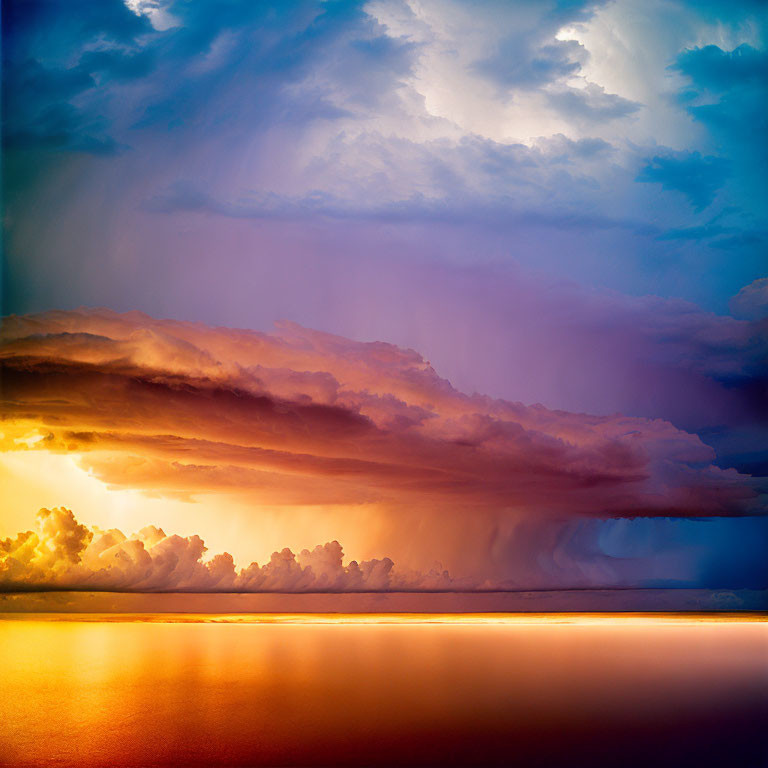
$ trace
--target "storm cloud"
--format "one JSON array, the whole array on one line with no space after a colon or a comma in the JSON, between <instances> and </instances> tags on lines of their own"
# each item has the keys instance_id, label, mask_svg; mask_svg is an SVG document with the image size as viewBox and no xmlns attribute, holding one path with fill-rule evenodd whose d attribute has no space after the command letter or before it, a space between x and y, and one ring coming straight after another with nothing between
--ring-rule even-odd
<instances>
[{"instance_id":1,"label":"storm cloud","mask_svg":"<svg viewBox=\"0 0 768 768\"><path fill-rule=\"evenodd\" d=\"M207 490L246 488L273 503L353 503L374 500L407 500L444 507L470 503L476 508L508 507L535 512L607 517L670 515L740 515L751 509L757 495L749 477L713 466L714 452L698 438L660 420L588 416L460 393L417 353L380 342L363 343L286 324L275 335L153 319L140 314L84 310L5 319L3 361L3 407L9 422L4 447L78 452L84 465L110 486L189 496Z\"/></svg>"}]
</instances>

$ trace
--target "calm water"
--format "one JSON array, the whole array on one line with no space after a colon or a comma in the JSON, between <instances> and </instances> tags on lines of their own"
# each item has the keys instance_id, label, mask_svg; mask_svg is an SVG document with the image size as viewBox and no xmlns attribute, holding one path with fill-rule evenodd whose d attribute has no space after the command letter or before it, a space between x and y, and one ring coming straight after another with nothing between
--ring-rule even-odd
<instances>
[{"instance_id":1,"label":"calm water","mask_svg":"<svg viewBox=\"0 0 768 768\"><path fill-rule=\"evenodd\" d=\"M0 621L0 763L38 766L499 764L529 766L763 766L768 764L766 746L768 715L768 623L758 621L634 618L492 617L347 617L199 617L145 616L113 618L90 616L12 618Z\"/></svg>"}]
</instances>

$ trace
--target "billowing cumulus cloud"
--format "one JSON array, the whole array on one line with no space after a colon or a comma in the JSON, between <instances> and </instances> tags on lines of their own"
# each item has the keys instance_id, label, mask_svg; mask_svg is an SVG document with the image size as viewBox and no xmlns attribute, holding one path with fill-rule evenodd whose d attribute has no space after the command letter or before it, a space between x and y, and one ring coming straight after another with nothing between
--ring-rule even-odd
<instances>
[{"instance_id":1,"label":"billowing cumulus cloud","mask_svg":"<svg viewBox=\"0 0 768 768\"><path fill-rule=\"evenodd\" d=\"M713 466L714 452L698 438L660 420L575 414L459 393L417 353L380 342L361 343L287 324L275 335L153 319L140 314L84 310L5 319L2 354L4 370L5 447L78 452L85 467L111 486L184 496L219 490L250 489L259 499L279 504L358 503L372 500L426 505L438 508L511 509L572 516L739 515L754 507L756 494L748 477Z\"/></svg>"},{"instance_id":2,"label":"billowing cumulus cloud","mask_svg":"<svg viewBox=\"0 0 768 768\"><path fill-rule=\"evenodd\" d=\"M118 529L102 530L79 524L71 510L65 508L42 509L37 513L37 528L0 541L0 588L4 590L49 589L65 588L121 591L284 592L425 591L457 588L447 571L413 572L396 570L390 558L343 562L343 549L336 540L296 554L287 549L273 553L269 561L262 566L255 562L238 570L231 555L225 552L208 558L203 540L198 536L184 537L168 534L154 526L148 526L128 537Z\"/></svg>"}]
</instances>

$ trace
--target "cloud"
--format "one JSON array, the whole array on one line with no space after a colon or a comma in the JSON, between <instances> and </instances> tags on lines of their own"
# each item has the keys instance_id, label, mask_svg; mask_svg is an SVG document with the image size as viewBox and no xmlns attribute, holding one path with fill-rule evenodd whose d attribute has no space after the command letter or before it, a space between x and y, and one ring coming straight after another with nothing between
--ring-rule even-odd
<instances>
[{"instance_id":1,"label":"cloud","mask_svg":"<svg viewBox=\"0 0 768 768\"><path fill-rule=\"evenodd\" d=\"M127 592L270 593L305 593L478 592L535 589L631 586L656 587L687 586L764 588L765 572L761 543L765 537L767 518L750 517L735 522L720 518L708 521L655 519L601 521L572 521L566 525L529 520L510 537L493 528L484 533L494 541L493 548L484 552L470 536L463 544L475 560L473 569L461 562L464 574L457 578L437 562L422 570L401 566L388 557L346 561L338 540L293 553L288 547L274 552L262 566L255 562L240 568L228 552L211 555L200 535L178 536L151 524L128 536L116 528L106 529L79 524L71 510L62 507L38 511L35 528L0 541L0 591L78 590Z\"/></svg>"},{"instance_id":2,"label":"cloud","mask_svg":"<svg viewBox=\"0 0 768 768\"><path fill-rule=\"evenodd\" d=\"M737 295L732 298L731 303L731 309L736 316L752 320L759 320L768 317L768 278L759 278L741 289Z\"/></svg>"},{"instance_id":3,"label":"cloud","mask_svg":"<svg viewBox=\"0 0 768 768\"><path fill-rule=\"evenodd\" d=\"M679 240L652 241L653 236L702 226L683 195L658 195L658 185L634 184L639 162L661 144L727 158L743 141L712 147L701 119L692 133L687 109L711 107L737 89L713 95L702 85L710 70L686 58L673 76L665 67L691 39L707 39L693 13L679 15L662 48L647 45L647 30L672 26L664 12L652 8L642 26L620 4L574 3L333 2L249 3L161 3L174 25L158 25L146 6L108 1L97 4L13 3L9 6L5 54L7 254L6 306L17 312L63 304L55 295L64 264L83 272L72 303L99 303L193 316L167 308L171 300L199 307L198 297L181 296L194 279L176 277L177 251L190 255L186 235L210 255L215 247L200 242L237 239L238 245L217 250L217 278L237 290L243 272L259 273L273 246L314 258L320 238L333 238L328 250L347 251L351 220L376 229L384 270L392 265L391 253L425 251L410 225L451 230L429 252L435 261L515 259L578 280L636 293L660 275L647 265L665 259L659 292L702 300L688 279L690 250ZM734 284L754 279L760 243L751 237L761 223L745 220L705 251L702 272L738 271ZM683 85L695 99L654 101L632 81L662 83L666 89ZM177 289L156 292L143 283L150 270L126 268L155 252L152 283L165 279ZM733 285L707 290L709 305L722 310ZM718 191L717 201L742 204L734 178ZM610 34L581 44L560 37L608 27ZM472 229L469 246L456 256L455 228ZM606 152L587 152L584 142L606 144ZM675 130L666 135L670 110L677 112ZM556 152L544 151L559 135L565 138ZM612 252L628 253L618 270ZM277 293L264 287L263 303ZM221 217L244 220L235 228ZM747 255L734 260L724 249ZM106 215L91 215L98 204Z\"/></svg>"},{"instance_id":4,"label":"cloud","mask_svg":"<svg viewBox=\"0 0 768 768\"><path fill-rule=\"evenodd\" d=\"M768 73L768 58L764 53L745 43L730 51L726 51L715 45L687 49L677 57L675 68L692 79L696 84L713 92L724 93L733 89L753 85L763 86Z\"/></svg>"},{"instance_id":5,"label":"cloud","mask_svg":"<svg viewBox=\"0 0 768 768\"><path fill-rule=\"evenodd\" d=\"M589 83L583 88L563 87L549 91L547 97L550 103L562 114L577 120L605 121L627 117L637 112L643 105L615 94L606 93L604 88L593 83Z\"/></svg>"},{"instance_id":6,"label":"cloud","mask_svg":"<svg viewBox=\"0 0 768 768\"><path fill-rule=\"evenodd\" d=\"M663 189L681 192L686 196L695 210L701 211L712 203L718 191L724 184L729 174L728 162L721 158L711 156L703 157L697 152L671 152L665 155L656 155L642 168L635 181L661 184Z\"/></svg>"},{"instance_id":7,"label":"cloud","mask_svg":"<svg viewBox=\"0 0 768 768\"><path fill-rule=\"evenodd\" d=\"M152 51L125 48L139 44L153 29L148 23L130 12L123 3L112 0L93 8L86 3L78 2L64 6L46 2L10 3L4 11L3 26L4 110L8 116L3 132L3 142L6 149L41 149L106 154L116 153L122 145L109 134L110 122L105 113L105 103L99 87L105 77L121 80L144 76L152 70ZM102 49L85 50L83 44L96 40ZM50 30L51 34L39 35L40 28Z\"/></svg>"},{"instance_id":8,"label":"cloud","mask_svg":"<svg viewBox=\"0 0 768 768\"><path fill-rule=\"evenodd\" d=\"M143 139L135 132L169 131L202 140L208 132L248 124L250 130L274 123L306 124L319 119L332 119L354 114L356 106L374 107L408 68L413 52L411 44L385 36L357 2L325 3L309 0L280 4L235 2L222 9L219 4L205 0L194 4L170 2L151 9L114 0L104 0L97 9L87 2L70 3L65 10L54 3L11 3L4 26L8 43L4 51L4 77L9 118L3 137L7 149L37 148L67 152L106 152L109 148L132 147Z\"/></svg>"},{"instance_id":9,"label":"cloud","mask_svg":"<svg viewBox=\"0 0 768 768\"><path fill-rule=\"evenodd\" d=\"M528 49L529 42L524 35L501 40L497 51L493 56L477 62L474 69L505 87L535 88L577 73L581 66L578 59L583 57L585 53L582 47L574 41L556 41L532 50Z\"/></svg>"},{"instance_id":10,"label":"cloud","mask_svg":"<svg viewBox=\"0 0 768 768\"><path fill-rule=\"evenodd\" d=\"M659 420L574 414L458 392L417 353L380 342L362 343L284 323L277 335L153 319L139 313L81 310L5 319L2 355L4 369L5 447L79 452L83 464L110 486L185 497L215 490L247 490L274 504L359 503L374 500L436 508L514 509L537 513L611 517L657 515L739 515L751 508L756 494L748 478L713 466L714 452L697 438ZM25 441L31 430L40 440Z\"/></svg>"},{"instance_id":11,"label":"cloud","mask_svg":"<svg viewBox=\"0 0 768 768\"><path fill-rule=\"evenodd\" d=\"M366 359L371 349L348 341L339 354L270 361L281 332L238 369L241 350L220 351L222 332L188 333L135 317L135 342L93 320L40 328L43 338L18 344L5 378L19 395L6 440L15 448L67 452L111 486L188 499L219 491L282 505L303 504L387 505L404 519L412 508L440 510L446 531L464 515L622 515L652 502L651 514L703 506L731 514L757 508L755 481L709 469L710 463L757 473L766 465L751 431L764 422L765 328L667 298L681 296L723 313L732 293L762 274L765 239L763 20L745 17L755 6L715 8L713 25L670 2L637 16L626 3L371 2L163 3L164 19L144 4L11 2L4 13L5 149L8 266L3 299L10 312L97 303L219 323L263 328L282 315L356 338L383 338L421 350L454 385L454 395L434 403L437 374L418 399L397 382L380 388L377 371L348 384L336 358ZM459 395L455 388L604 416L557 416L542 425L531 410ZM719 455L700 445L701 459L689 463L664 441L697 442L678 430L696 431ZM515 272L512 261L553 276L539 284ZM625 456L606 468L597 448ZM634 183L644 164L655 183ZM698 490L693 503L680 502L688 485ZM307 350L320 344L318 335L305 330ZM573 279L584 291L552 284ZM137 396L123 414L126 391ZM709 499L706 477L719 488ZM615 411L647 419L608 417ZM735 431L751 432L738 446Z\"/></svg>"},{"instance_id":12,"label":"cloud","mask_svg":"<svg viewBox=\"0 0 768 768\"><path fill-rule=\"evenodd\" d=\"M763 222L768 214L768 195L765 190L764 180L768 164L768 151L763 137L768 119L768 77L768 52L743 43L729 52L715 45L687 49L678 56L673 68L686 77L688 84L679 94L679 102L695 120L707 127L719 152L730 160L735 178L738 182L740 205Z\"/></svg>"},{"instance_id":13,"label":"cloud","mask_svg":"<svg viewBox=\"0 0 768 768\"><path fill-rule=\"evenodd\" d=\"M36 530L19 533L15 538L0 540L0 590L17 590L76 589L153 592L163 591L192 592L303 592L448 591L459 588L446 571L435 570L425 573L397 570L389 558L343 563L343 548L336 540L296 554L287 549L273 553L268 563L260 566L255 562L240 570L236 569L232 556L225 552L204 560L207 549L199 536L166 535L162 529L150 525L129 537L116 529L107 530L91 529L77 522L71 510L62 507L38 511Z\"/></svg>"},{"instance_id":14,"label":"cloud","mask_svg":"<svg viewBox=\"0 0 768 768\"><path fill-rule=\"evenodd\" d=\"M616 147L594 136L574 140L559 134L537 139L530 145L502 143L476 136L465 137L458 142L444 139L419 141L368 133L355 137L339 136L327 147L324 157L313 159L307 184L318 183L303 194L280 194L263 189L251 189L228 198L189 180L177 181L157 191L143 203L144 211L166 214L190 213L258 221L357 221L401 225L409 223L481 226L514 233L526 228L592 231L617 229L655 235L662 231L618 207L604 208L599 204L605 193L599 177ZM346 169L342 177L332 171L341 165Z\"/></svg>"}]
</instances>

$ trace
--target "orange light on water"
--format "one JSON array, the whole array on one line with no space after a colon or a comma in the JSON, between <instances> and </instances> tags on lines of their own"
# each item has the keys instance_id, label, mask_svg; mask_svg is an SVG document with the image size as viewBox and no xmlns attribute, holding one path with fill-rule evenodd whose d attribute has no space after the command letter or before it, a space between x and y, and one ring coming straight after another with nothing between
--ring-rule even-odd
<instances>
[{"instance_id":1,"label":"orange light on water","mask_svg":"<svg viewBox=\"0 0 768 768\"><path fill-rule=\"evenodd\" d=\"M0 742L8 765L119 766L172 765L295 765L492 764L504 764L511 751L526 765L545 755L551 764L586 765L596 746L642 760L664 765L666 740L673 737L698 759L755 744L768 714L768 622L757 616L560 615L320 614L201 614L45 615L0 620ZM741 734L735 745L729 733Z\"/></svg>"}]
</instances>

